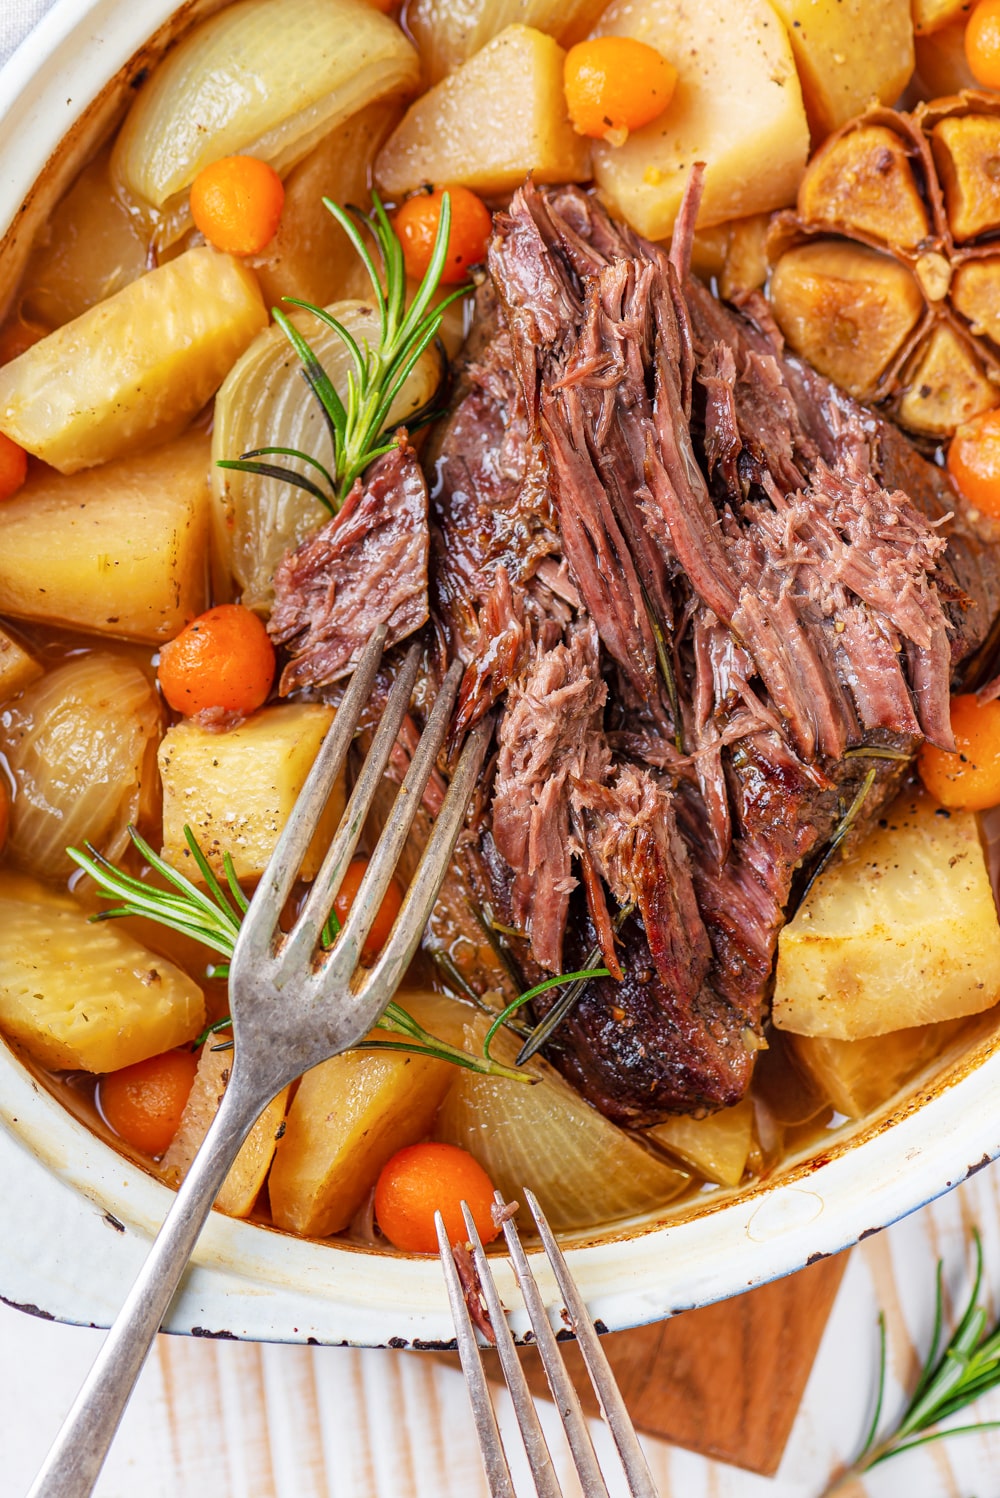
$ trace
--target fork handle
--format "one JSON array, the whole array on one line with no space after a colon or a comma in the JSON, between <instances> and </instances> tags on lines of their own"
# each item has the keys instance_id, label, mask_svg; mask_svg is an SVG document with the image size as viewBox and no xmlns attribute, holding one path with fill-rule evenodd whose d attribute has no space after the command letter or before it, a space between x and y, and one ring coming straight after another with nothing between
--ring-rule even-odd
<instances>
[{"instance_id":1,"label":"fork handle","mask_svg":"<svg viewBox=\"0 0 1000 1498\"><path fill-rule=\"evenodd\" d=\"M29 1492L28 1498L86 1498L92 1492L136 1381L214 1201L243 1142L270 1097L260 1101L237 1087L235 1069L218 1111L154 1241L148 1255L89 1372Z\"/></svg>"}]
</instances>

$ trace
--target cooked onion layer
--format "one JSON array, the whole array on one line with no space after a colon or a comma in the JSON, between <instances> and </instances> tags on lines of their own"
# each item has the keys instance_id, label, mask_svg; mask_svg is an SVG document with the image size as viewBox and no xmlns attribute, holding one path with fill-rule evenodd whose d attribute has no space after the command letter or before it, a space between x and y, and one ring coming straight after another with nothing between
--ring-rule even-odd
<instances>
[{"instance_id":1,"label":"cooked onion layer","mask_svg":"<svg viewBox=\"0 0 1000 1498\"><path fill-rule=\"evenodd\" d=\"M535 1087L462 1071L451 1086L435 1128L435 1137L468 1149L508 1200L517 1200L525 1185L535 1192L554 1230L580 1229L654 1209L679 1194L691 1177L659 1160L586 1103L544 1062L534 1061L530 1067L541 1079ZM497 1035L491 1050L495 1058L511 1065L519 1047L506 1034ZM466 1029L466 1049L480 1052L488 1021L480 1019Z\"/></svg>"},{"instance_id":2,"label":"cooked onion layer","mask_svg":"<svg viewBox=\"0 0 1000 1498\"><path fill-rule=\"evenodd\" d=\"M244 153L263 158L283 175L330 130L378 98L415 91L419 81L419 59L399 27L363 0L243 0L200 24L165 58L138 96L117 140L112 162L114 177L139 204L175 218L194 176L207 164L226 155Z\"/></svg>"},{"instance_id":3,"label":"cooked onion layer","mask_svg":"<svg viewBox=\"0 0 1000 1498\"><path fill-rule=\"evenodd\" d=\"M8 850L11 861L41 878L60 879L73 869L65 848L89 840L111 859L118 858L127 843L127 824L143 820L157 792L156 750L161 728L161 710L154 688L140 667L123 657L97 652L73 658L41 679L0 713L0 751L6 758L16 786Z\"/></svg>"}]
</instances>

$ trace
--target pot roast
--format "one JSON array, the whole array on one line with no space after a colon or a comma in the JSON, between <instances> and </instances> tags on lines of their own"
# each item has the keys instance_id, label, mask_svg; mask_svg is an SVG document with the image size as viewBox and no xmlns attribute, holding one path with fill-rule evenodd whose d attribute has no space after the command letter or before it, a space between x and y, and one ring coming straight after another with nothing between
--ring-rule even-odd
<instances>
[{"instance_id":1,"label":"pot roast","mask_svg":"<svg viewBox=\"0 0 1000 1498\"><path fill-rule=\"evenodd\" d=\"M373 624L389 610L396 639L427 616L427 674L437 677L455 655L466 664L451 744L487 712L495 715L495 751L425 941L462 986L508 999L546 977L600 962L611 976L591 980L545 1047L547 1056L599 1110L627 1127L734 1103L745 1093L762 1037L778 933L797 894L846 816L856 834L891 797L922 741L950 747L949 693L987 654L1000 603L1000 568L964 518L946 476L889 424L787 353L761 297L727 307L686 270L699 186L694 178L670 255L611 219L594 198L576 187L520 188L496 219L485 278L451 404L422 453L426 490L406 444L375 464L344 511L288 558L277 575L274 626L291 647L290 683L320 685L343 673ZM552 991L535 1000L536 1019L556 1000ZM426 512L430 557L419 542ZM371 595L350 578L375 578Z\"/></svg>"}]
</instances>

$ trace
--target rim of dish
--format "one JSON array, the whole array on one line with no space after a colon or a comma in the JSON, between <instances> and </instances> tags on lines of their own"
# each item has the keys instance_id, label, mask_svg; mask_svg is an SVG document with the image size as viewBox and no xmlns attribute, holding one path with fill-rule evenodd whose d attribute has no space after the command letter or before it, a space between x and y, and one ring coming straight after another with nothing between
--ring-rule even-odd
<instances>
[{"instance_id":1,"label":"rim of dish","mask_svg":"<svg viewBox=\"0 0 1000 1498\"><path fill-rule=\"evenodd\" d=\"M714 1191L676 1208L586 1234L569 1235L569 1260L593 1315L612 1331L734 1295L835 1253L925 1204L1000 1155L1000 1122L993 1106L1000 1078L1000 1035L982 1041L932 1081L911 1086L895 1112L877 1114L803 1154L775 1177L732 1191ZM107 1326L165 1213L171 1194L151 1173L119 1154L67 1111L4 1044L0 1044L0 1161L12 1198L26 1204L0 1255L0 1298L54 1319ZM439 1345L452 1339L451 1317L436 1258L297 1239L269 1227L213 1214L200 1239L191 1270L164 1323L169 1330L255 1339L372 1345ZM58 0L0 71L0 120L23 144L0 159L0 221L6 234L40 176L77 120L166 21L183 12L199 17L221 7L222 0L155 0L138 8L116 0ZM513 1303L514 1280L502 1260L497 1269L501 1297ZM555 1287L539 1253L539 1280L555 1301ZM516 1336L528 1327L512 1317Z\"/></svg>"}]
</instances>

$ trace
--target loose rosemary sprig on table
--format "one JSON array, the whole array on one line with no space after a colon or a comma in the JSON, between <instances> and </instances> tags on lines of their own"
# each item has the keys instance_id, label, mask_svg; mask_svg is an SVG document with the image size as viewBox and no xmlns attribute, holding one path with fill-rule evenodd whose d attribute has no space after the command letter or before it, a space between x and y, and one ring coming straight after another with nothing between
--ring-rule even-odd
<instances>
[{"instance_id":1,"label":"loose rosemary sprig on table","mask_svg":"<svg viewBox=\"0 0 1000 1498\"><path fill-rule=\"evenodd\" d=\"M942 1423L988 1392L1000 1386L1000 1321L987 1331L987 1312L978 1302L983 1270L982 1244L978 1231L974 1231L975 1271L973 1287L963 1315L945 1348L939 1353L943 1331L943 1260L937 1266L935 1318L931 1345L916 1386L901 1420L887 1436L878 1437L884 1399L886 1368L886 1335L884 1315L880 1315L880 1364L875 1409L862 1450L853 1464L826 1489L820 1498L829 1498L865 1472L893 1457L941 1439L1000 1427L1000 1419L942 1428Z\"/></svg>"},{"instance_id":2,"label":"loose rosemary sprig on table","mask_svg":"<svg viewBox=\"0 0 1000 1498\"><path fill-rule=\"evenodd\" d=\"M311 346L283 312L273 308L273 314L301 361L303 378L319 404L330 435L334 455L331 470L308 454L286 447L263 447L243 453L238 459L220 461L218 466L283 480L308 491L334 514L340 509L357 477L377 458L393 448L388 424L391 408L422 353L438 334L446 308L471 288L464 284L431 307L445 267L451 219L450 195L443 193L441 212L430 264L408 309L406 305L407 283L402 246L377 194L373 194L373 211L369 216L323 198L324 205L341 226L361 260L369 277L380 326L378 346L360 345L343 323L325 309L295 298L283 299L318 318L335 332L344 343L354 367L348 371L347 399L342 400ZM258 461L269 456L296 457L317 472L325 485L286 466ZM370 252L363 228L373 236L381 264L381 274Z\"/></svg>"},{"instance_id":3,"label":"loose rosemary sprig on table","mask_svg":"<svg viewBox=\"0 0 1000 1498\"><path fill-rule=\"evenodd\" d=\"M202 890L158 856L132 825L128 833L141 856L171 888L163 890L121 871L88 842L83 849L68 848L69 857L93 878L102 896L120 903L91 917L95 922L131 916L143 917L194 939L226 959L232 956L242 917L250 903L239 882L230 854L224 853L225 887L215 874L190 827L185 826L183 836L206 889ZM401 1004L391 1001L375 1028L397 1038L382 1040L367 1039L354 1049L407 1051L440 1059L475 1072L527 1082L535 1080L528 1075L491 1059L488 1055L477 1056L454 1046L425 1030ZM203 1042L209 1034L228 1027L230 1020L220 1020L203 1033L195 1044ZM228 978L228 960L210 968L211 976Z\"/></svg>"}]
</instances>

